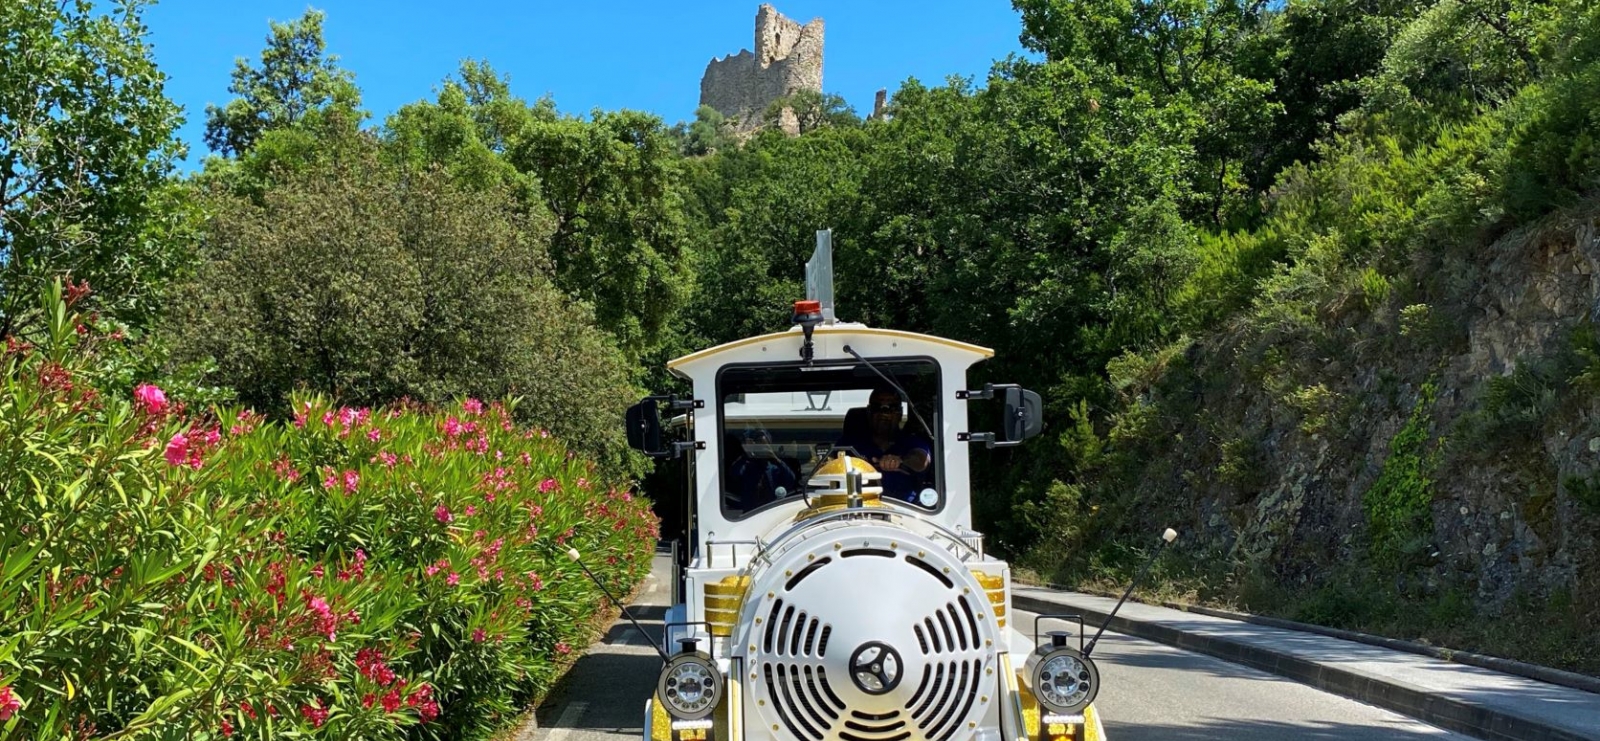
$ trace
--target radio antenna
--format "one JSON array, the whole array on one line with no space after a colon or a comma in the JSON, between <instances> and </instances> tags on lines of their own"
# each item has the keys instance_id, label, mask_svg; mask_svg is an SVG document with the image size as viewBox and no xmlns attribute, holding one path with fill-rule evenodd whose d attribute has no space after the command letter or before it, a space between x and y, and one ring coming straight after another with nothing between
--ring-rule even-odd
<instances>
[{"instance_id":1,"label":"radio antenna","mask_svg":"<svg viewBox=\"0 0 1600 741\"><path fill-rule=\"evenodd\" d=\"M658 653L662 658L664 662L670 662L670 658L631 614L623 603L615 598L598 578L583 562L576 548L568 548L566 554L569 559L578 564L583 571L620 610Z\"/></svg>"},{"instance_id":2,"label":"radio antenna","mask_svg":"<svg viewBox=\"0 0 1600 741\"><path fill-rule=\"evenodd\" d=\"M1157 557L1167 545L1174 541L1179 534L1173 528L1166 528L1162 535L1162 539L1155 550L1147 560L1139 573L1130 584L1119 601L1082 652L1085 657L1089 656L1103 633L1138 584L1144 579Z\"/></svg>"}]
</instances>

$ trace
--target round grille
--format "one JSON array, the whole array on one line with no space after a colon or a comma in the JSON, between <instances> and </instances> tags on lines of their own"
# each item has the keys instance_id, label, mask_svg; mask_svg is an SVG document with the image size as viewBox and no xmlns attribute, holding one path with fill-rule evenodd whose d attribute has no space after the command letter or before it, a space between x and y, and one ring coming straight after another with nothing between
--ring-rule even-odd
<instances>
[{"instance_id":1,"label":"round grille","mask_svg":"<svg viewBox=\"0 0 1600 741\"><path fill-rule=\"evenodd\" d=\"M905 531L874 524L859 523L809 538L775 557L772 565L756 575L744 618L749 677L755 708L770 729L801 741L947 741L983 712L981 700L992 693L996 629L974 577L944 549Z\"/></svg>"}]
</instances>

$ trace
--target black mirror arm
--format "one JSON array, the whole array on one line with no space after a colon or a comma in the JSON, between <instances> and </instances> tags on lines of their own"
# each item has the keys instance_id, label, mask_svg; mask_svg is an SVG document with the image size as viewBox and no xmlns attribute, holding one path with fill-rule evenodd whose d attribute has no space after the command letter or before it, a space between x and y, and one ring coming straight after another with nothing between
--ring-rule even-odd
<instances>
[{"instance_id":1,"label":"black mirror arm","mask_svg":"<svg viewBox=\"0 0 1600 741\"><path fill-rule=\"evenodd\" d=\"M1013 441L998 440L995 432L962 432L957 434L957 439L961 442L984 443L986 447L991 449L996 448L1013 447L1021 445L1023 441L1019 440Z\"/></svg>"}]
</instances>

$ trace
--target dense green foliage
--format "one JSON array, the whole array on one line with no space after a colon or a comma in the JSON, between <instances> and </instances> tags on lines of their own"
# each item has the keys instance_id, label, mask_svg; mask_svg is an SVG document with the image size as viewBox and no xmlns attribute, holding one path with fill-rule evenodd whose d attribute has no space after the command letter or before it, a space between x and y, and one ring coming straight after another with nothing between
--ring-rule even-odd
<instances>
[{"instance_id":1,"label":"dense green foliage","mask_svg":"<svg viewBox=\"0 0 1600 741\"><path fill-rule=\"evenodd\" d=\"M626 453L617 422L631 393L628 371L609 336L597 327L587 308L566 301L547 276L546 240L550 227L521 213L504 187L471 188L458 185L442 170L412 171L384 164L373 146L342 153L334 164L314 167L266 187L253 199L220 191L204 201L215 214L204 229L205 264L175 298L168 335L179 358L213 359L217 377L238 390L242 402L283 417L290 393L305 387L351 404L368 405L406 398L434 404L465 395L523 398L519 413L524 421L540 423L586 453L620 464Z\"/></svg>"},{"instance_id":2,"label":"dense green foliage","mask_svg":"<svg viewBox=\"0 0 1600 741\"><path fill-rule=\"evenodd\" d=\"M1600 347L1578 326L1551 330L1569 342L1489 383L1463 374L1472 307L1508 234L1535 239L1553 222L1592 219L1600 188L1600 11L1586 0L1294 0L1283 5L1214 0L1014 0L1024 55L999 61L984 80L904 81L882 115L863 120L837 95L804 93L774 103L762 132L742 136L708 107L674 127L638 111L561 112L553 100L525 101L484 61L467 61L432 95L369 125L354 78L326 51L318 13L272 27L258 64L238 62L228 104L207 110L207 142L216 153L193 178L167 180L176 116L145 48L136 5L96 18L87 4L22 1L0 9L8 65L0 74L0 124L20 133L0 141L0 335L22 338L46 325L27 292L68 271L95 289L79 306L127 323L134 341L102 383L114 397L149 377L217 399L234 395L288 427L306 390L347 406L516 396L515 416L617 472L644 470L619 447L620 408L646 388L665 392L664 358L786 325L818 229L833 228L840 317L988 345L998 352L972 379L1017 382L1045 393L1047 435L1020 449L975 456L977 523L1019 564L1062 582L1119 579L1160 525L1184 524L1196 544L1154 573L1208 598L1321 621L1482 644L1482 610L1548 602L1549 635L1578 635L1600 615L1588 583L1491 590L1484 544L1446 564L1439 553L1454 476L1488 466L1521 491L1506 507L1552 543L1561 517L1595 514L1600 472L1555 466L1538 437L1581 417L1600 387ZM1571 666L1600 666L1600 641L1565 650L1508 640L1506 651ZM1309 458L1349 486L1332 495L1282 466ZM1569 554L1580 582L1597 556L1578 543ZM504 714L506 698L491 698L465 725ZM83 169L72 168L78 140L97 141ZM792 115L802 133L787 137L770 124Z\"/></svg>"},{"instance_id":3,"label":"dense green foliage","mask_svg":"<svg viewBox=\"0 0 1600 741\"><path fill-rule=\"evenodd\" d=\"M275 423L243 408L190 408L146 384L127 396L98 391L119 355L118 342L96 329L74 330L89 318L66 305L58 291L45 306L48 333L37 347L12 342L0 356L0 520L19 524L0 533L0 737L277 738L480 738L519 713L527 699L550 684L557 663L601 603L599 592L564 554L575 546L612 586L634 583L648 570L656 524L646 505L545 432L512 424L512 410L469 399L436 412L409 406L359 408L330 406L321 397L296 395L291 420Z\"/></svg>"},{"instance_id":4,"label":"dense green foliage","mask_svg":"<svg viewBox=\"0 0 1600 741\"><path fill-rule=\"evenodd\" d=\"M1438 564L1436 511L1445 479L1464 463L1453 426L1435 424L1428 372L1463 347L1465 314L1497 238L1593 203L1600 181L1592 131L1600 124L1600 14L1584 2L1316 0L1275 6L1226 2L1017 0L1024 45L1038 56L999 62L981 88L959 78L934 88L910 80L897 91L885 116L863 122L817 120L797 139L763 131L735 149L718 140L717 120L704 112L678 135L689 161L688 211L705 236L695 254L696 292L682 318L681 350L783 327L817 228L833 228L840 316L990 345L998 355L978 373L1045 391L1048 441L976 462L976 511L996 542L1024 564L1062 582L1113 576L1133 560L1145 533L1218 511L1198 524L1191 576L1206 580L1205 598L1247 602L1268 587L1303 594L1310 579L1319 605L1350 596L1345 624L1458 638L1481 649L1486 634L1464 632L1476 600L1498 610L1503 597L1452 597L1453 609L1413 611L1406 604L1434 604L1437 589L1468 590L1482 578L1473 563ZM1365 515L1352 534L1298 531L1297 515L1254 510L1278 473L1267 431L1287 428L1300 440L1329 440L1362 486L1352 501L1318 506ZM1325 370L1334 359L1375 345L1402 359L1379 400ZM1551 391L1513 435L1478 437L1474 461L1524 453L1558 407ZM1395 415L1375 466L1352 420L1377 413ZM1380 573L1416 587L1372 601L1350 591ZM1540 468L1531 513L1548 523L1557 480ZM1571 665L1593 660L1509 640L1506 651ZM1555 625L1574 626L1596 618L1592 599L1549 614ZM1208 410L1203 403L1251 398L1266 399L1269 409ZM1319 608L1262 598L1260 608L1316 616ZM1580 503L1592 497L1588 478L1577 476L1560 490ZM1386 623L1384 616L1427 615L1427 623Z\"/></svg>"}]
</instances>

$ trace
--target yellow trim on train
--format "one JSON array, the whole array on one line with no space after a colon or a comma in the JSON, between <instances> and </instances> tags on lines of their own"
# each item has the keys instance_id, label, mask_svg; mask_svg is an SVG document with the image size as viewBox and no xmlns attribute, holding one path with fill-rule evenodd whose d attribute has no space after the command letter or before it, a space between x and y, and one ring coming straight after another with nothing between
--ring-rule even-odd
<instances>
[{"instance_id":1,"label":"yellow trim on train","mask_svg":"<svg viewBox=\"0 0 1600 741\"><path fill-rule=\"evenodd\" d=\"M832 326L824 325L814 329L814 336L833 334L851 334L889 337L928 342L979 354L986 358L992 358L995 352L989 348L959 341L924 334L895 330L861 327ZM675 370L683 365L735 349L751 345L791 338L798 340L802 335L794 332L779 332L734 341L696 352L668 361L666 365L669 370Z\"/></svg>"}]
</instances>

